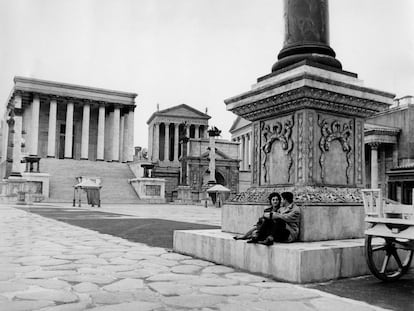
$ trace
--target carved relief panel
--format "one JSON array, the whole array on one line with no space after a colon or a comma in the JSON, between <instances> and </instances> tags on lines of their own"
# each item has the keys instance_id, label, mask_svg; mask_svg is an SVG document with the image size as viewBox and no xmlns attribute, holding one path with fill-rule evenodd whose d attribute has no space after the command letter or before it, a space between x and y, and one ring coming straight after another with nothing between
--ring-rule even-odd
<instances>
[{"instance_id":1,"label":"carved relief panel","mask_svg":"<svg viewBox=\"0 0 414 311\"><path fill-rule=\"evenodd\" d=\"M355 184L354 174L355 160L355 130L354 119L333 116L329 115L317 114L317 125L318 139L314 142L318 144L317 155L318 175L313 177L319 184L338 185L346 185L350 186Z\"/></svg>"},{"instance_id":2,"label":"carved relief panel","mask_svg":"<svg viewBox=\"0 0 414 311\"><path fill-rule=\"evenodd\" d=\"M260 136L261 142L260 149L261 159L260 157L261 179L261 185L286 184L294 183L294 174L295 166L294 155L295 135L293 128L295 124L294 114L280 118L271 120L263 121L260 124Z\"/></svg>"}]
</instances>

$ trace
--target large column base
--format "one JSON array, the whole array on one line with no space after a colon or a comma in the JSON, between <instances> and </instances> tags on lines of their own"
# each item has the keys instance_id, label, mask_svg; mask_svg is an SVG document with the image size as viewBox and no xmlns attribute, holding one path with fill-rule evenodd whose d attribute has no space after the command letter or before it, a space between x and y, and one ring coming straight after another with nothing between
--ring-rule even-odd
<instances>
[{"instance_id":1,"label":"large column base","mask_svg":"<svg viewBox=\"0 0 414 311\"><path fill-rule=\"evenodd\" d=\"M180 253L193 256L220 264L234 267L254 273L262 274L279 280L297 283L303 283L318 282L347 277L361 276L369 273L364 254L364 239L336 240L317 242L276 243L270 247L258 244L249 244L244 241L233 239L233 234L223 232L218 229L214 230L179 230L174 232L174 251Z\"/></svg>"}]
</instances>

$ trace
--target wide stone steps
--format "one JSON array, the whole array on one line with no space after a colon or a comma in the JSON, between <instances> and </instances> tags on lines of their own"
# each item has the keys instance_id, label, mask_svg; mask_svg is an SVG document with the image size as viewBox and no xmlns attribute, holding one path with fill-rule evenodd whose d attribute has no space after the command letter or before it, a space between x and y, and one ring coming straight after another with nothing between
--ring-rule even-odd
<instances>
[{"instance_id":1,"label":"wide stone steps","mask_svg":"<svg viewBox=\"0 0 414 311\"><path fill-rule=\"evenodd\" d=\"M109 203L139 203L140 201L132 187L127 181L135 177L126 163L91 161L83 161L67 159L41 159L41 172L50 174L50 192L48 202L72 202L73 198L73 187L76 183L76 177L82 176L99 177L102 179L101 200L102 204ZM83 195L84 199L87 196Z\"/></svg>"}]
</instances>

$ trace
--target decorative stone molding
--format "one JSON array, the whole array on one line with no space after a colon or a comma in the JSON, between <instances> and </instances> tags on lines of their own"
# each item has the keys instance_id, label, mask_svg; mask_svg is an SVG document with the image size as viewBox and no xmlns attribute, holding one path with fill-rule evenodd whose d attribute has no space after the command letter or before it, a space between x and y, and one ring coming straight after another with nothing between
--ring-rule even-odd
<instances>
[{"instance_id":1,"label":"decorative stone molding","mask_svg":"<svg viewBox=\"0 0 414 311\"><path fill-rule=\"evenodd\" d=\"M270 116L287 113L307 108L348 115L357 116L365 118L371 116L379 110L380 103L370 100L318 89L305 86L284 93L271 96L255 101L236 106L231 111L247 120L252 121L268 118Z\"/></svg>"},{"instance_id":2,"label":"decorative stone molding","mask_svg":"<svg viewBox=\"0 0 414 311\"><path fill-rule=\"evenodd\" d=\"M294 145L292 138L292 129L294 125L294 118L292 114L290 119L285 120L284 124L278 121L271 126L265 122L261 122L261 134L263 141L261 148L263 152L263 162L262 160L264 183L268 182L268 173L267 162L272 149L273 142L280 141L282 144L282 150L284 150L289 161L288 164L288 182L290 182L291 176L291 170L293 166L293 159L292 152Z\"/></svg>"},{"instance_id":3,"label":"decorative stone molding","mask_svg":"<svg viewBox=\"0 0 414 311\"><path fill-rule=\"evenodd\" d=\"M256 122L253 127L254 135L254 155L253 155L255 158L253 162L253 179L252 177L253 184L257 185L258 183L259 170L259 166L258 164L260 159L259 136L259 124L260 123Z\"/></svg>"},{"instance_id":4,"label":"decorative stone molding","mask_svg":"<svg viewBox=\"0 0 414 311\"><path fill-rule=\"evenodd\" d=\"M304 136L303 138L304 132L304 128L303 130L304 124L304 114L305 113L302 112L298 113L298 143L297 147L298 151L297 174L298 182L300 183L304 181L304 166L305 168L304 159Z\"/></svg>"},{"instance_id":5,"label":"decorative stone molding","mask_svg":"<svg viewBox=\"0 0 414 311\"><path fill-rule=\"evenodd\" d=\"M314 148L314 114L311 112L309 112L308 117L308 125L309 123L308 132L309 137L308 148L308 180L311 181L313 180L313 168Z\"/></svg>"},{"instance_id":6,"label":"decorative stone molding","mask_svg":"<svg viewBox=\"0 0 414 311\"><path fill-rule=\"evenodd\" d=\"M291 187L263 187L251 188L244 192L236 194L230 201L232 203L237 203L246 204L251 203L268 204L268 197L270 193L275 192L281 193L287 191L294 193L294 202L301 205L324 204L342 203L355 204L362 204L362 195L359 188L322 187L312 186L293 186Z\"/></svg>"},{"instance_id":7,"label":"decorative stone molding","mask_svg":"<svg viewBox=\"0 0 414 311\"><path fill-rule=\"evenodd\" d=\"M357 184L362 185L363 181L362 170L364 163L362 163L362 159L363 145L362 146L363 138L363 122L361 121L357 121L356 124L356 133L355 135L357 143L357 152L356 150L357 157L356 162L357 160L356 166L357 166L356 170L357 180Z\"/></svg>"},{"instance_id":8,"label":"decorative stone molding","mask_svg":"<svg viewBox=\"0 0 414 311\"><path fill-rule=\"evenodd\" d=\"M352 129L352 121L340 125L339 121L335 120L330 124L325 120L322 120L320 115L318 115L318 124L320 128L321 132L321 137L319 142L319 146L321 153L319 161L321 170L321 179L323 184L325 181L325 162L326 154L330 149L331 142L338 140L342 147L342 149L346 154L347 163L346 174L347 183L349 184L350 180L350 172L352 168L352 150L350 138L353 134Z\"/></svg>"}]
</instances>

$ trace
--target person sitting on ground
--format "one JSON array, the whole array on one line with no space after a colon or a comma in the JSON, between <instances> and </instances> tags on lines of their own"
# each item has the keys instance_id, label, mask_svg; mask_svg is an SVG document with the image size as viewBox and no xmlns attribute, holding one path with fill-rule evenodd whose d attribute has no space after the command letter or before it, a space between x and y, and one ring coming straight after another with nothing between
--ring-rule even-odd
<instances>
[{"instance_id":1,"label":"person sitting on ground","mask_svg":"<svg viewBox=\"0 0 414 311\"><path fill-rule=\"evenodd\" d=\"M252 229L251 229L243 235L242 236L238 236L232 237L236 240L248 240L257 237L257 233L260 228L266 219L262 216L258 220L256 224L254 225ZM281 198L280 194L276 192L272 192L268 197L269 202L270 206L264 210L264 214L272 212L274 213L277 212L280 207L281 199Z\"/></svg>"},{"instance_id":2,"label":"person sitting on ground","mask_svg":"<svg viewBox=\"0 0 414 311\"><path fill-rule=\"evenodd\" d=\"M274 241L279 242L292 242L296 241L299 235L300 219L300 209L293 201L294 195L290 192L283 192L281 195L281 207L275 212L272 211L264 213L264 220L257 233L246 243L257 243L265 245L272 245Z\"/></svg>"}]
</instances>

